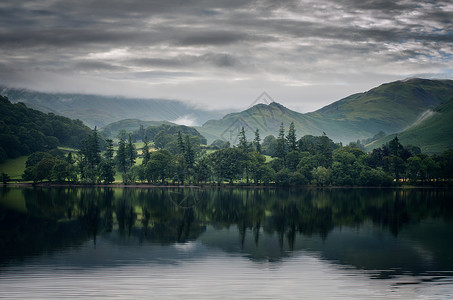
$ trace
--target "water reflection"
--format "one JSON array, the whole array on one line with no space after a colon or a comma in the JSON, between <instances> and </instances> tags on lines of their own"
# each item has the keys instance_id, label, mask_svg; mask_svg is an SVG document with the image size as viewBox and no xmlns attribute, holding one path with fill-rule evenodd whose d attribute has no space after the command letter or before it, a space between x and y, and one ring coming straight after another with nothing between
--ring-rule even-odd
<instances>
[{"instance_id":1,"label":"water reflection","mask_svg":"<svg viewBox=\"0 0 453 300\"><path fill-rule=\"evenodd\" d=\"M110 237L114 240L129 243L170 245L195 241L224 252L243 255L254 261L278 261L299 251L311 251L319 254L323 259L364 270L376 270L373 278L388 278L398 274L425 274L429 273L444 274L453 271L453 259L450 253L453 245L453 191L445 189L345 189L319 190L247 189L196 189L68 188L5 188L1 190L0 207L0 264L9 263L14 260L79 246L90 240L96 248L99 236Z\"/></svg>"}]
</instances>

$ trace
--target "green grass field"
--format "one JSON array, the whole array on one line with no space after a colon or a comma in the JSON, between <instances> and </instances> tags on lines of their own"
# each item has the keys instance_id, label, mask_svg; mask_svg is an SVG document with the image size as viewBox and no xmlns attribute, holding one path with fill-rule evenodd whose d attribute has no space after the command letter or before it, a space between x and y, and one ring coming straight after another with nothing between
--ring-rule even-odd
<instances>
[{"instance_id":1,"label":"green grass field","mask_svg":"<svg viewBox=\"0 0 453 300\"><path fill-rule=\"evenodd\" d=\"M1 164L0 165L0 172L2 172L8 174L12 180L14 180L21 179L23 173L25 169L25 163L28 157L29 156L23 156L13 159L9 159L5 162Z\"/></svg>"}]
</instances>

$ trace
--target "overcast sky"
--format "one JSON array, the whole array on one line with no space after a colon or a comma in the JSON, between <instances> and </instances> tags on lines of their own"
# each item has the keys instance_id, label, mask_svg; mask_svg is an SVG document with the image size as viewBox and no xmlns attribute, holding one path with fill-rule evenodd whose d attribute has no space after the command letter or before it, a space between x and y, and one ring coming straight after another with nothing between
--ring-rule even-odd
<instances>
[{"instance_id":1,"label":"overcast sky","mask_svg":"<svg viewBox=\"0 0 453 300\"><path fill-rule=\"evenodd\" d=\"M206 0L89 0L67 1L53 0L33 1L1 0L0 5L0 84L56 92L74 92L137 97L178 99L209 108L247 108L263 91L267 91L275 101L302 112L312 111L348 95L365 91L382 83L411 77L438 78L453 78L453 5L451 1L387 0L374 1L360 0L281 0L277 1L227 0L210 1Z\"/></svg>"}]
</instances>

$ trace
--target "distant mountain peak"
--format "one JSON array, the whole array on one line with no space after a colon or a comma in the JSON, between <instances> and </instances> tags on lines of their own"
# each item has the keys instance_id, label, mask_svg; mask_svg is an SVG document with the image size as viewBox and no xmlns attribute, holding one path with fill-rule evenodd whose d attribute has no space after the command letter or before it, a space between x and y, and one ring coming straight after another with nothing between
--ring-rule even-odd
<instances>
[{"instance_id":1,"label":"distant mountain peak","mask_svg":"<svg viewBox=\"0 0 453 300\"><path fill-rule=\"evenodd\" d=\"M259 104L269 105L271 103L275 102L273 98L265 91L263 91L255 100L249 107L250 108L255 106Z\"/></svg>"}]
</instances>

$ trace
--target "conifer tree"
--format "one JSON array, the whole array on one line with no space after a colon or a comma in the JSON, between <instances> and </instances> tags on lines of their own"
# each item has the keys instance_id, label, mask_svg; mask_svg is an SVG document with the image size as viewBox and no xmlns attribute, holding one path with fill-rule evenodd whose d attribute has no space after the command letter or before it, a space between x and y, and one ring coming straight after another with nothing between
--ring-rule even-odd
<instances>
[{"instance_id":1,"label":"conifer tree","mask_svg":"<svg viewBox=\"0 0 453 300\"><path fill-rule=\"evenodd\" d=\"M261 146L260 141L261 141L259 133L259 129L256 129L255 133L255 137L253 143L253 144L255 148L256 152L261 153Z\"/></svg>"},{"instance_id":2,"label":"conifer tree","mask_svg":"<svg viewBox=\"0 0 453 300\"><path fill-rule=\"evenodd\" d=\"M104 183L110 183L114 181L115 180L114 176L115 176L114 162L113 158L114 152L113 144L113 140L107 138L106 143L106 150L104 154L104 158L99 165L99 173L100 180L104 181Z\"/></svg>"},{"instance_id":3,"label":"conifer tree","mask_svg":"<svg viewBox=\"0 0 453 300\"><path fill-rule=\"evenodd\" d=\"M113 160L114 153L113 140L111 139L107 139L106 142L106 150L104 154L105 159L109 160Z\"/></svg>"},{"instance_id":4,"label":"conifer tree","mask_svg":"<svg viewBox=\"0 0 453 300\"><path fill-rule=\"evenodd\" d=\"M179 153L184 154L185 152L185 147L181 132L182 131L178 131L177 144L179 152Z\"/></svg>"},{"instance_id":5,"label":"conifer tree","mask_svg":"<svg viewBox=\"0 0 453 300\"><path fill-rule=\"evenodd\" d=\"M146 166L150 158L149 145L149 141L147 136L145 136L144 139L144 145L142 149L142 157L143 155L142 165Z\"/></svg>"},{"instance_id":6,"label":"conifer tree","mask_svg":"<svg viewBox=\"0 0 453 300\"><path fill-rule=\"evenodd\" d=\"M244 151L246 151L248 148L248 142L245 134L245 130L243 126L241 130L239 133L238 138L239 136L239 141L238 148Z\"/></svg>"},{"instance_id":7,"label":"conifer tree","mask_svg":"<svg viewBox=\"0 0 453 300\"><path fill-rule=\"evenodd\" d=\"M190 140L190 136L186 134L185 139L185 150L184 155L186 162L188 168L192 168L195 162L195 153L193 149L192 144Z\"/></svg>"},{"instance_id":8,"label":"conifer tree","mask_svg":"<svg viewBox=\"0 0 453 300\"><path fill-rule=\"evenodd\" d=\"M277 140L276 150L275 151L274 156L283 159L286 155L286 145L285 132L283 123L282 122L279 130L279 134Z\"/></svg>"},{"instance_id":9,"label":"conifer tree","mask_svg":"<svg viewBox=\"0 0 453 300\"><path fill-rule=\"evenodd\" d=\"M126 148L127 162L130 167L134 166L135 162L135 160L137 157L137 152L135 146L132 142L132 138L130 134L129 133L128 143L126 146Z\"/></svg>"},{"instance_id":10,"label":"conifer tree","mask_svg":"<svg viewBox=\"0 0 453 300\"><path fill-rule=\"evenodd\" d=\"M288 148L288 152L294 151L297 150L297 142L295 130L294 122L291 122L288 132L288 135L286 136Z\"/></svg>"},{"instance_id":11,"label":"conifer tree","mask_svg":"<svg viewBox=\"0 0 453 300\"><path fill-rule=\"evenodd\" d=\"M118 143L118 148L116 158L118 167L122 173L126 172L127 168L127 162L126 145L125 141L123 137L121 137Z\"/></svg>"}]
</instances>

